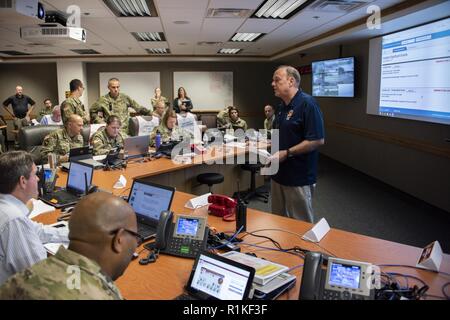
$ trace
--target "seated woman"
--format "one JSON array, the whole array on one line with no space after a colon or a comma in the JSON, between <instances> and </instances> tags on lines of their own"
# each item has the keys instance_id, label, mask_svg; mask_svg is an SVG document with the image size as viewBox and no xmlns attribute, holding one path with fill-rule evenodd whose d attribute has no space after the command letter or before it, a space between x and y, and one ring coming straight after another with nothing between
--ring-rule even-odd
<instances>
[{"instance_id":1,"label":"seated woman","mask_svg":"<svg viewBox=\"0 0 450 320\"><path fill-rule=\"evenodd\" d=\"M174 99L173 105L173 109L174 109L176 113L184 112L188 112L192 110L193 108L192 100L188 97L186 90L182 87L181 86L178 90L178 97Z\"/></svg>"},{"instance_id":2,"label":"seated woman","mask_svg":"<svg viewBox=\"0 0 450 320\"><path fill-rule=\"evenodd\" d=\"M91 139L93 147L93 155L105 155L109 153L113 149L122 149L124 144L124 139L120 131L121 127L121 122L119 118L114 115L110 115L107 120L106 127L102 127L93 135Z\"/></svg>"},{"instance_id":3,"label":"seated woman","mask_svg":"<svg viewBox=\"0 0 450 320\"><path fill-rule=\"evenodd\" d=\"M194 137L190 133L185 130L178 127L177 122L177 113L170 107L165 113L159 126L154 128L150 136L150 146L155 146L155 142L157 133L161 134L161 143L172 141L176 141L189 139Z\"/></svg>"},{"instance_id":4,"label":"seated woman","mask_svg":"<svg viewBox=\"0 0 450 320\"><path fill-rule=\"evenodd\" d=\"M219 128L220 130L233 129L235 130L240 129L246 131L248 126L247 125L246 121L240 118L239 117L239 110L236 108L238 107L230 106L228 110L228 114L229 118L228 122L223 125L223 126Z\"/></svg>"}]
</instances>

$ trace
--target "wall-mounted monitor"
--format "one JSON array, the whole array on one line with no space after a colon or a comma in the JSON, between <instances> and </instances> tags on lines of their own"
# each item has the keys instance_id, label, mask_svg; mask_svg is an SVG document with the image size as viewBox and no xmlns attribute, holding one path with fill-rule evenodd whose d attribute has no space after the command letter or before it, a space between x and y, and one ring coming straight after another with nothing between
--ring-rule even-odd
<instances>
[{"instance_id":1,"label":"wall-mounted monitor","mask_svg":"<svg viewBox=\"0 0 450 320\"><path fill-rule=\"evenodd\" d=\"M354 57L348 57L346 58L342 58L330 60L318 61L312 63L312 94L316 97L354 97Z\"/></svg>"},{"instance_id":2,"label":"wall-mounted monitor","mask_svg":"<svg viewBox=\"0 0 450 320\"><path fill-rule=\"evenodd\" d=\"M376 115L446 124L450 125L450 18L444 19L372 39L370 43L370 49L368 81L367 113Z\"/></svg>"}]
</instances>

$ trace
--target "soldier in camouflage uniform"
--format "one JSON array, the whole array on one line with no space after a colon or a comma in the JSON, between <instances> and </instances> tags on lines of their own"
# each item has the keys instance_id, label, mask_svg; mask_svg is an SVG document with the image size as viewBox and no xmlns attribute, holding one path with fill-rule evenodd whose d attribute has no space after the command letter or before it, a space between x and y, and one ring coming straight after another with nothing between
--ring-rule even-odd
<instances>
[{"instance_id":1,"label":"soldier in camouflage uniform","mask_svg":"<svg viewBox=\"0 0 450 320\"><path fill-rule=\"evenodd\" d=\"M48 98L44 100L44 106L39 112L36 120L39 122L40 122L44 115L51 115L53 111L53 106L51 100Z\"/></svg>"},{"instance_id":2,"label":"soldier in camouflage uniform","mask_svg":"<svg viewBox=\"0 0 450 320\"><path fill-rule=\"evenodd\" d=\"M155 87L155 93L154 97L151 98L151 104L154 112L156 105L160 102L161 102L165 105L167 101L167 98L161 95L161 90L158 86L156 89Z\"/></svg>"},{"instance_id":3,"label":"soldier in camouflage uniform","mask_svg":"<svg viewBox=\"0 0 450 320\"><path fill-rule=\"evenodd\" d=\"M135 101L125 94L120 93L120 81L116 78L111 78L108 82L109 93L101 97L91 106L90 111L91 118L93 123L104 123L107 118L111 115L117 115L121 121L122 125L121 131L125 138L129 133L128 129L129 115L128 107L133 108L138 113L142 115L151 115L152 111L141 106Z\"/></svg>"},{"instance_id":4,"label":"soldier in camouflage uniform","mask_svg":"<svg viewBox=\"0 0 450 320\"><path fill-rule=\"evenodd\" d=\"M57 155L58 161L60 163L67 162L69 159L69 152L71 148L76 148L84 146L84 141L81 133L83 126L83 121L81 117L77 115L72 114L68 120L64 128L56 130L45 137L43 143L40 153L41 153L41 158L44 163L47 162L47 157L49 153L53 153Z\"/></svg>"},{"instance_id":5,"label":"soldier in camouflage uniform","mask_svg":"<svg viewBox=\"0 0 450 320\"><path fill-rule=\"evenodd\" d=\"M163 143L171 141L177 141L191 139L194 137L189 132L177 126L177 113L171 108L169 108L164 115L159 126L155 127L150 135L150 146L155 146L155 142L156 134L160 132L161 138L161 142Z\"/></svg>"},{"instance_id":6,"label":"soldier in camouflage uniform","mask_svg":"<svg viewBox=\"0 0 450 320\"><path fill-rule=\"evenodd\" d=\"M229 123L222 127L224 129L235 129L233 130L241 129L245 131L247 130L247 125L246 121L240 118L239 117L239 112L237 108L235 107L230 107L229 110Z\"/></svg>"},{"instance_id":7,"label":"soldier in camouflage uniform","mask_svg":"<svg viewBox=\"0 0 450 320\"><path fill-rule=\"evenodd\" d=\"M81 199L76 206L69 222L69 248L60 247L56 255L42 261L9 278L0 288L0 299L7 299L22 300L26 299L71 300L119 300L123 299L119 290L113 282L122 275L132 258L132 254L141 242L142 238L136 234L137 224L134 212L130 205L118 197L104 192L97 192L89 195Z\"/></svg>"},{"instance_id":8,"label":"soldier in camouflage uniform","mask_svg":"<svg viewBox=\"0 0 450 320\"><path fill-rule=\"evenodd\" d=\"M113 149L123 148L124 143L124 139L120 130L121 124L120 120L117 116L113 115L108 118L107 122L107 126L101 128L92 136L93 154L96 155L105 155L109 153Z\"/></svg>"},{"instance_id":9,"label":"soldier in camouflage uniform","mask_svg":"<svg viewBox=\"0 0 450 320\"><path fill-rule=\"evenodd\" d=\"M220 111L217 115L217 127L219 130L223 129L227 127L230 121L229 116L229 109L233 107L231 106L229 106L224 109Z\"/></svg>"},{"instance_id":10,"label":"soldier in camouflage uniform","mask_svg":"<svg viewBox=\"0 0 450 320\"><path fill-rule=\"evenodd\" d=\"M82 82L77 79L73 79L70 83L70 90L71 92L70 97L65 100L61 103L61 115L64 126L72 114L79 115L83 120L84 125L89 124L89 119L88 112L85 111L85 108L79 98L81 97L84 91L84 87Z\"/></svg>"}]
</instances>

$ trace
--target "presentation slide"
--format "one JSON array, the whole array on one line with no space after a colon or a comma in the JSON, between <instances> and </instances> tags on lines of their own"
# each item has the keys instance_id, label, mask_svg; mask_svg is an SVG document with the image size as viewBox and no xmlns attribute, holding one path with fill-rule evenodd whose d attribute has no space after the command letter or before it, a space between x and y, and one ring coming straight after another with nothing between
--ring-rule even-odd
<instances>
[{"instance_id":1,"label":"presentation slide","mask_svg":"<svg viewBox=\"0 0 450 320\"><path fill-rule=\"evenodd\" d=\"M313 96L320 97L354 97L354 60L353 56L348 58L344 58L331 60L312 62L312 73L313 71L312 80L313 81L312 88Z\"/></svg>"},{"instance_id":2,"label":"presentation slide","mask_svg":"<svg viewBox=\"0 0 450 320\"><path fill-rule=\"evenodd\" d=\"M388 35L382 37L378 44L381 48L379 87L377 110L378 115L411 119L450 124L450 18ZM373 110L368 110L368 113L373 113ZM369 75L373 74L369 70Z\"/></svg>"}]
</instances>

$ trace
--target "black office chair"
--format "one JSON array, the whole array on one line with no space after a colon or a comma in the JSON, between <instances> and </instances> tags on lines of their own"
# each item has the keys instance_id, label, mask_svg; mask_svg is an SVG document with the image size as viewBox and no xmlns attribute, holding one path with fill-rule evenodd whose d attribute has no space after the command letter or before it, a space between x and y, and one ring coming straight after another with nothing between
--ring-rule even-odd
<instances>
[{"instance_id":1,"label":"black office chair","mask_svg":"<svg viewBox=\"0 0 450 320\"><path fill-rule=\"evenodd\" d=\"M40 152L44 138L49 134L54 131L62 127L53 125L37 125L35 126L30 126L22 127L19 132L18 140L19 144L19 148L28 152L32 154L33 159L36 164L42 164Z\"/></svg>"},{"instance_id":2,"label":"black office chair","mask_svg":"<svg viewBox=\"0 0 450 320\"><path fill-rule=\"evenodd\" d=\"M240 168L245 171L250 171L251 175L251 182L250 187L247 191L239 192L239 195L244 202L248 203L250 199L257 198L262 199L266 203L268 202L269 192L263 189L264 187L256 188L256 174L260 169L260 168L264 166L260 163L255 164L244 164L240 165Z\"/></svg>"},{"instance_id":3,"label":"black office chair","mask_svg":"<svg viewBox=\"0 0 450 320\"><path fill-rule=\"evenodd\" d=\"M199 174L197 177L197 181L201 184L207 184L209 188L209 192L212 193L211 189L214 184L218 184L223 182L224 181L224 177L222 174L216 173L202 173L204 174Z\"/></svg>"}]
</instances>

